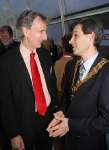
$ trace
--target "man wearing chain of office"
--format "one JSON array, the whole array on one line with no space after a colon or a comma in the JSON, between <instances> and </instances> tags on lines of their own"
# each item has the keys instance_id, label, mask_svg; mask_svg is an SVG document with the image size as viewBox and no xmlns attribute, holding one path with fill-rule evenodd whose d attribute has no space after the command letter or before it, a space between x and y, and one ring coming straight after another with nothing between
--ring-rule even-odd
<instances>
[{"instance_id":1,"label":"man wearing chain of office","mask_svg":"<svg viewBox=\"0 0 109 150\"><path fill-rule=\"evenodd\" d=\"M49 136L54 137L65 137L64 145L63 149L68 150L107 150L106 145L105 134L109 132L109 61L104 58L99 52L98 46L102 40L103 32L103 28L102 24L98 19L90 18L84 18L75 23L73 27L71 40L69 41L73 48L74 54L79 56L82 58L77 61L75 65L74 65L73 61L69 62L66 67L65 74L64 86L62 104L61 110L54 114L54 118L51 122L48 127ZM65 112L65 106L67 109Z\"/></svg>"}]
</instances>

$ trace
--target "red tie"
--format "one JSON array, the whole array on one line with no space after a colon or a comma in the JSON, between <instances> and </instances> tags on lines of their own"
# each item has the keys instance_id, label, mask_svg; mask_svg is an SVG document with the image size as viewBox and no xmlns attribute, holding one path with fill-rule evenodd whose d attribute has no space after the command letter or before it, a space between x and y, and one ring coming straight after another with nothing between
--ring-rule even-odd
<instances>
[{"instance_id":1,"label":"red tie","mask_svg":"<svg viewBox=\"0 0 109 150\"><path fill-rule=\"evenodd\" d=\"M41 81L40 76L36 62L34 58L35 57L35 53L32 52L30 55L30 63L32 78L33 84L33 88L34 92L36 105L37 111L39 114L39 115L44 116L46 112L46 102L44 94L42 87L42 85Z\"/></svg>"}]
</instances>

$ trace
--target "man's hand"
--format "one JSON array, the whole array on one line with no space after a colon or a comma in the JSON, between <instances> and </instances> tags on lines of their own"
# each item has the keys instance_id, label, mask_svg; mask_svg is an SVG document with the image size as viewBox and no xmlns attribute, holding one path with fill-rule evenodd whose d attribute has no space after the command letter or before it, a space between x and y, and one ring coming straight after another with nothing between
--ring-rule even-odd
<instances>
[{"instance_id":1,"label":"man's hand","mask_svg":"<svg viewBox=\"0 0 109 150\"><path fill-rule=\"evenodd\" d=\"M62 111L57 111L59 112L54 113L54 118L50 123L48 126L47 130L49 133L50 128L54 127L55 126L61 122L61 120L56 118L62 118L60 119L64 118L64 115Z\"/></svg>"},{"instance_id":2,"label":"man's hand","mask_svg":"<svg viewBox=\"0 0 109 150\"><path fill-rule=\"evenodd\" d=\"M11 140L12 150L24 150L25 149L23 140L21 136L19 135L17 136L12 138Z\"/></svg>"},{"instance_id":3,"label":"man's hand","mask_svg":"<svg viewBox=\"0 0 109 150\"><path fill-rule=\"evenodd\" d=\"M60 136L60 137L64 135L69 131L68 122L68 118L65 118L65 117L62 111L57 111L59 112L54 113L54 118L50 123L48 126L47 131L49 132L49 136L51 137L55 137Z\"/></svg>"},{"instance_id":4,"label":"man's hand","mask_svg":"<svg viewBox=\"0 0 109 150\"><path fill-rule=\"evenodd\" d=\"M56 125L51 127L49 130L49 136L52 137L59 137L57 136L61 137L65 135L69 130L68 123L68 118L60 118L60 120L61 120L59 124Z\"/></svg>"}]
</instances>

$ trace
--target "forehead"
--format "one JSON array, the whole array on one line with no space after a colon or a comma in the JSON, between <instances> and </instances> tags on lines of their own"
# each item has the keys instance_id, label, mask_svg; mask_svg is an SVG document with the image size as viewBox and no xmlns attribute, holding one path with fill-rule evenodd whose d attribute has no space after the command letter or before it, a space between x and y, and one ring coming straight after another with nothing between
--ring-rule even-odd
<instances>
[{"instance_id":1,"label":"forehead","mask_svg":"<svg viewBox=\"0 0 109 150\"><path fill-rule=\"evenodd\" d=\"M73 33L78 32L82 32L83 33L82 29L82 25L80 24L78 24L74 27L73 32Z\"/></svg>"},{"instance_id":2,"label":"forehead","mask_svg":"<svg viewBox=\"0 0 109 150\"><path fill-rule=\"evenodd\" d=\"M4 35L9 35L9 32L6 30L2 31L0 31L0 34L2 35L6 34Z\"/></svg>"},{"instance_id":3,"label":"forehead","mask_svg":"<svg viewBox=\"0 0 109 150\"><path fill-rule=\"evenodd\" d=\"M30 27L32 28L36 28L34 27L41 28L47 28L47 22L43 20L38 16L34 19L32 26Z\"/></svg>"},{"instance_id":4,"label":"forehead","mask_svg":"<svg viewBox=\"0 0 109 150\"><path fill-rule=\"evenodd\" d=\"M8 30L6 29L0 29L0 33L8 32Z\"/></svg>"}]
</instances>

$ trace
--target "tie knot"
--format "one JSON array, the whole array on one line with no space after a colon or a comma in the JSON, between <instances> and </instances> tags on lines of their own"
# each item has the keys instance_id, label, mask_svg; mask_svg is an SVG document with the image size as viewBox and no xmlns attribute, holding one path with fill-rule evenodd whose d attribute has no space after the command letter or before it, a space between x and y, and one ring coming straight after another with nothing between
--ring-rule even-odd
<instances>
[{"instance_id":1,"label":"tie knot","mask_svg":"<svg viewBox=\"0 0 109 150\"><path fill-rule=\"evenodd\" d=\"M31 52L30 55L31 58L34 58L35 57L35 53L33 52Z\"/></svg>"},{"instance_id":2,"label":"tie knot","mask_svg":"<svg viewBox=\"0 0 109 150\"><path fill-rule=\"evenodd\" d=\"M84 64L82 64L84 63L80 64L80 70L85 70Z\"/></svg>"}]
</instances>

